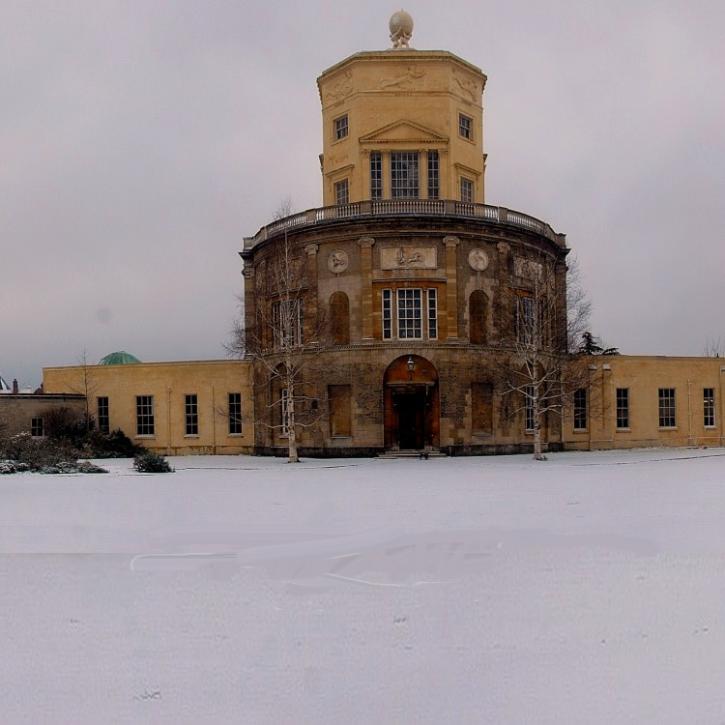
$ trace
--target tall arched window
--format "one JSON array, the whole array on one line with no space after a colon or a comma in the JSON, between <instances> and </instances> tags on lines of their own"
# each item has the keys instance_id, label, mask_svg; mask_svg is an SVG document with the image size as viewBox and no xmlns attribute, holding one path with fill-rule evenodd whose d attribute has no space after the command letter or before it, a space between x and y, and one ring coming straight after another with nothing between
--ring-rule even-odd
<instances>
[{"instance_id":1,"label":"tall arched window","mask_svg":"<svg viewBox=\"0 0 725 725\"><path fill-rule=\"evenodd\" d=\"M348 297L344 292L338 291L331 295L329 304L330 308L330 326L333 343L339 345L346 345L350 343L350 323L349 302Z\"/></svg>"},{"instance_id":2,"label":"tall arched window","mask_svg":"<svg viewBox=\"0 0 725 725\"><path fill-rule=\"evenodd\" d=\"M471 344L485 344L487 340L487 295L481 290L476 290L471 295L469 299L469 336Z\"/></svg>"}]
</instances>

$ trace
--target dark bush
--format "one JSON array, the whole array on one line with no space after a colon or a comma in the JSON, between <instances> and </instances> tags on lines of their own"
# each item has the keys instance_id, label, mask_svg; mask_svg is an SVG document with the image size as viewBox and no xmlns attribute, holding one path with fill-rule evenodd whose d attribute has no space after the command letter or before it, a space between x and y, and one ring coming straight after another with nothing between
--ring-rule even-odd
<instances>
[{"instance_id":1,"label":"dark bush","mask_svg":"<svg viewBox=\"0 0 725 725\"><path fill-rule=\"evenodd\" d=\"M58 441L48 438L34 438L28 433L21 433L5 439L1 444L0 457L27 465L30 470L38 470L45 466L55 466L61 463L75 463L79 457L79 451L66 441Z\"/></svg>"},{"instance_id":2,"label":"dark bush","mask_svg":"<svg viewBox=\"0 0 725 725\"><path fill-rule=\"evenodd\" d=\"M136 445L119 429L106 434L96 431L91 431L87 434L83 447L87 457L92 458L127 458L135 457L143 453L146 449L142 446Z\"/></svg>"},{"instance_id":3,"label":"dark bush","mask_svg":"<svg viewBox=\"0 0 725 725\"><path fill-rule=\"evenodd\" d=\"M88 433L88 426L83 415L66 407L59 407L46 409L42 413L46 437L58 441L66 441L79 448L83 446L86 437Z\"/></svg>"},{"instance_id":4,"label":"dark bush","mask_svg":"<svg viewBox=\"0 0 725 725\"><path fill-rule=\"evenodd\" d=\"M174 472L167 460L162 456L151 451L147 451L136 456L134 460L134 468L138 471L144 473L159 473Z\"/></svg>"}]
</instances>

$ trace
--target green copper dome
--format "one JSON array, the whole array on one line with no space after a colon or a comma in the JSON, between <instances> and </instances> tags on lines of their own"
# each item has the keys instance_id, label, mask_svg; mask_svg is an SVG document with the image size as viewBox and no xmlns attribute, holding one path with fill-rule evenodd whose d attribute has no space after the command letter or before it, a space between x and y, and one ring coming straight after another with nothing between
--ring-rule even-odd
<instances>
[{"instance_id":1,"label":"green copper dome","mask_svg":"<svg viewBox=\"0 0 725 725\"><path fill-rule=\"evenodd\" d=\"M140 363L141 361L133 355L124 351L117 351L109 354L102 358L99 362L100 365L120 365Z\"/></svg>"}]
</instances>

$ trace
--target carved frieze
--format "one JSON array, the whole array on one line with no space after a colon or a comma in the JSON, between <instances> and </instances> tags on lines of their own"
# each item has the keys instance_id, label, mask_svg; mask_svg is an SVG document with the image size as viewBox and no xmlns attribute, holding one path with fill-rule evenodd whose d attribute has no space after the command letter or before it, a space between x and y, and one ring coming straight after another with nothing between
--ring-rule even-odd
<instances>
[{"instance_id":1,"label":"carved frieze","mask_svg":"<svg viewBox=\"0 0 725 725\"><path fill-rule=\"evenodd\" d=\"M437 256L435 247L421 247L400 246L396 247L386 247L381 249L380 256L380 265L382 270L405 269L436 269L437 265Z\"/></svg>"},{"instance_id":2,"label":"carved frieze","mask_svg":"<svg viewBox=\"0 0 725 725\"><path fill-rule=\"evenodd\" d=\"M457 73L453 74L454 88L454 92L458 93L474 103L480 102L482 91L480 83L476 80L463 77Z\"/></svg>"},{"instance_id":3,"label":"carved frieze","mask_svg":"<svg viewBox=\"0 0 725 725\"><path fill-rule=\"evenodd\" d=\"M378 84L378 88L382 90L411 90L415 87L421 85L425 75L424 69L412 66L408 66L404 72L393 78L381 78Z\"/></svg>"},{"instance_id":4,"label":"carved frieze","mask_svg":"<svg viewBox=\"0 0 725 725\"><path fill-rule=\"evenodd\" d=\"M352 75L351 70L346 70L340 79L336 80L326 92L326 99L328 103L333 103L345 99L353 92Z\"/></svg>"},{"instance_id":5,"label":"carved frieze","mask_svg":"<svg viewBox=\"0 0 725 725\"><path fill-rule=\"evenodd\" d=\"M541 263L518 256L514 258L514 274L515 276L531 280L541 278L543 269Z\"/></svg>"}]
</instances>

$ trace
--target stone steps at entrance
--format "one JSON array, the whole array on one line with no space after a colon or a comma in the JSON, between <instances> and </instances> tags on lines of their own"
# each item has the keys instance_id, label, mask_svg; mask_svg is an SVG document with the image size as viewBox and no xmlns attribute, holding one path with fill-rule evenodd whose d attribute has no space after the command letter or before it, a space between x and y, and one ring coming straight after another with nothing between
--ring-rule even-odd
<instances>
[{"instance_id":1,"label":"stone steps at entrance","mask_svg":"<svg viewBox=\"0 0 725 725\"><path fill-rule=\"evenodd\" d=\"M378 455L379 458L386 459L405 459L428 458L440 458L447 457L445 454L438 450L404 450L400 451L387 451L384 453Z\"/></svg>"}]
</instances>

